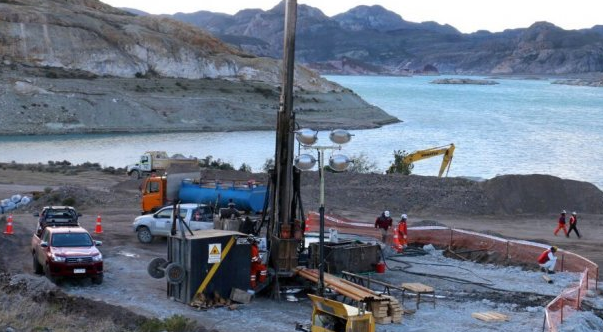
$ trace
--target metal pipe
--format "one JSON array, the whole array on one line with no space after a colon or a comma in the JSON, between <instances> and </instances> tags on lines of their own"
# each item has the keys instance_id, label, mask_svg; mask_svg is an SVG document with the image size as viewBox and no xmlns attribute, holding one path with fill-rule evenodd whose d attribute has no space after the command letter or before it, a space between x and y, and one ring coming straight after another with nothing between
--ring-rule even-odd
<instances>
[{"instance_id":1,"label":"metal pipe","mask_svg":"<svg viewBox=\"0 0 603 332\"><path fill-rule=\"evenodd\" d=\"M319 280L318 287L319 295L324 297L324 290L325 286L324 281L324 226L325 222L324 213L325 215L324 206L324 176L323 161L324 151L318 148L318 162L319 166L320 188L320 203L319 212L320 216L319 237Z\"/></svg>"}]
</instances>

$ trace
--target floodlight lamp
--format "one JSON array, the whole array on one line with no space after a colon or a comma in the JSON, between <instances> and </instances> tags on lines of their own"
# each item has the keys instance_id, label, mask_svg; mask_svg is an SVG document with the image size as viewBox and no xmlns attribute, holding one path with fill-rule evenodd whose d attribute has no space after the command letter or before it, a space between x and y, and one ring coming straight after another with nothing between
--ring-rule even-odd
<instances>
[{"instance_id":1,"label":"floodlight lamp","mask_svg":"<svg viewBox=\"0 0 603 332\"><path fill-rule=\"evenodd\" d=\"M315 144L318 139L317 135L318 133L317 131L307 128L306 128L295 131L297 141L302 144L308 146Z\"/></svg>"},{"instance_id":2,"label":"floodlight lamp","mask_svg":"<svg viewBox=\"0 0 603 332\"><path fill-rule=\"evenodd\" d=\"M348 143L353 135L348 132L347 130L339 129L335 129L330 133L329 137L332 142L339 145Z\"/></svg>"},{"instance_id":3,"label":"floodlight lamp","mask_svg":"<svg viewBox=\"0 0 603 332\"><path fill-rule=\"evenodd\" d=\"M312 155L308 154L302 154L297 156L294 160L294 166L303 171L309 170L313 168L317 161Z\"/></svg>"},{"instance_id":4,"label":"floodlight lamp","mask_svg":"<svg viewBox=\"0 0 603 332\"><path fill-rule=\"evenodd\" d=\"M336 155L332 155L329 160L329 167L338 172L341 172L347 170L349 166L352 162L348 156L344 155L338 154Z\"/></svg>"}]
</instances>

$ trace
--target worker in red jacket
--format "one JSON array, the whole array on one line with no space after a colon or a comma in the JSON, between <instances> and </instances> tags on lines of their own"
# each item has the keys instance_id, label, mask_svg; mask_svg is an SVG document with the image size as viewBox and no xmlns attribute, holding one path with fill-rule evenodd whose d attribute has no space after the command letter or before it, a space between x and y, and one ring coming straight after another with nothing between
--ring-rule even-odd
<instances>
[{"instance_id":1,"label":"worker in red jacket","mask_svg":"<svg viewBox=\"0 0 603 332\"><path fill-rule=\"evenodd\" d=\"M401 218L401 219L398 224L397 230L398 232L398 236L400 244L403 249L407 247L408 242L407 238L408 233L407 228L407 215L402 213Z\"/></svg>"},{"instance_id":2,"label":"worker in red jacket","mask_svg":"<svg viewBox=\"0 0 603 332\"><path fill-rule=\"evenodd\" d=\"M574 212L572 212L572 216L570 217L569 222L570 225L567 234L568 238L572 230L575 231L575 232L579 239L581 236L577 228L576 229L577 221L577 214L574 210Z\"/></svg>"},{"instance_id":3,"label":"worker in red jacket","mask_svg":"<svg viewBox=\"0 0 603 332\"><path fill-rule=\"evenodd\" d=\"M556 258L555 254L557 250L557 246L552 246L552 247L544 251L538 258L538 263L542 272L546 272L549 274L555 274L554 270L556 263Z\"/></svg>"},{"instance_id":4,"label":"worker in red jacket","mask_svg":"<svg viewBox=\"0 0 603 332\"><path fill-rule=\"evenodd\" d=\"M562 228L565 234L567 238L568 237L568 233L566 227L566 212L567 211L563 210L558 220L558 225L554 232L554 235L557 236L557 233L559 232Z\"/></svg>"},{"instance_id":5,"label":"worker in red jacket","mask_svg":"<svg viewBox=\"0 0 603 332\"><path fill-rule=\"evenodd\" d=\"M392 218L390 217L390 213L389 211L385 211L376 219L375 224L375 228L377 228L381 231L382 243L386 243L387 239L387 235L388 229L392 226L393 222Z\"/></svg>"}]
</instances>

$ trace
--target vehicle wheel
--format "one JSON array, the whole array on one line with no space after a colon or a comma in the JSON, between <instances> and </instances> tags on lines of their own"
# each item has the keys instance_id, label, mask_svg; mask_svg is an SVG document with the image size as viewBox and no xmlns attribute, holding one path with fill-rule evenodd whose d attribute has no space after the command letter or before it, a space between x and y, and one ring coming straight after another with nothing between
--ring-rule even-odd
<instances>
[{"instance_id":1,"label":"vehicle wheel","mask_svg":"<svg viewBox=\"0 0 603 332\"><path fill-rule=\"evenodd\" d=\"M32 256L33 258L33 265L34 273L40 275L44 273L44 269L43 267L38 261L35 253L34 252Z\"/></svg>"},{"instance_id":2,"label":"vehicle wheel","mask_svg":"<svg viewBox=\"0 0 603 332\"><path fill-rule=\"evenodd\" d=\"M140 242L143 243L147 244L152 242L153 238L153 237L148 227L144 226L141 226L137 231L137 237Z\"/></svg>"},{"instance_id":3,"label":"vehicle wheel","mask_svg":"<svg viewBox=\"0 0 603 332\"><path fill-rule=\"evenodd\" d=\"M52 282L56 284L58 279L51 275L49 266L45 264L43 268L45 276Z\"/></svg>"},{"instance_id":4,"label":"vehicle wheel","mask_svg":"<svg viewBox=\"0 0 603 332\"><path fill-rule=\"evenodd\" d=\"M159 258L154 258L149 264L147 268L147 270L150 276L154 278L159 279L163 278L165 275L165 268L167 264L167 260L163 258L157 257Z\"/></svg>"},{"instance_id":5,"label":"vehicle wheel","mask_svg":"<svg viewBox=\"0 0 603 332\"><path fill-rule=\"evenodd\" d=\"M185 275L185 271L182 265L181 265L177 263L169 263L165 269L165 273L167 277L168 282L172 284L177 284L181 283L184 279Z\"/></svg>"},{"instance_id":6,"label":"vehicle wheel","mask_svg":"<svg viewBox=\"0 0 603 332\"><path fill-rule=\"evenodd\" d=\"M91 282L94 284L98 285L102 284L103 280L103 276L102 274L97 276L91 277Z\"/></svg>"}]
</instances>

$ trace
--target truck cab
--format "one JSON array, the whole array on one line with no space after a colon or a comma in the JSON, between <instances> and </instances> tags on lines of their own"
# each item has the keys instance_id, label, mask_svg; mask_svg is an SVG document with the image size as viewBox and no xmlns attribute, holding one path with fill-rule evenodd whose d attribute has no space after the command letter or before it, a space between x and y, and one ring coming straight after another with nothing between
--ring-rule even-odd
<instances>
[{"instance_id":1,"label":"truck cab","mask_svg":"<svg viewBox=\"0 0 603 332\"><path fill-rule=\"evenodd\" d=\"M167 206L160 209L156 213L143 215L135 218L133 225L133 229L137 234L138 240L142 243L151 243L154 237L167 237L171 234L174 206ZM210 207L204 204L187 203L178 205L179 209L179 216L188 226L192 230L206 230L214 228L213 217L213 213ZM180 232L180 223L176 223L176 229Z\"/></svg>"},{"instance_id":2,"label":"truck cab","mask_svg":"<svg viewBox=\"0 0 603 332\"><path fill-rule=\"evenodd\" d=\"M61 278L68 277L75 278L90 277L95 284L101 284L103 280L103 257L97 246L103 244L99 241L94 241L86 229L78 226L46 226L39 235L35 232L32 237L31 246L33 262L33 269L36 274L45 274L49 280L54 282Z\"/></svg>"}]
</instances>

